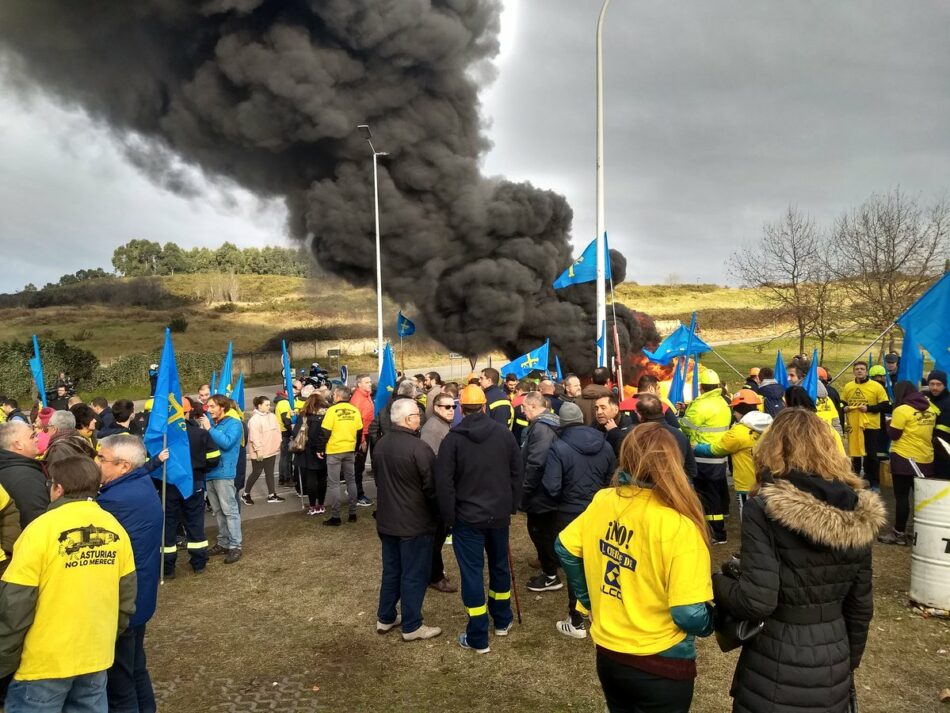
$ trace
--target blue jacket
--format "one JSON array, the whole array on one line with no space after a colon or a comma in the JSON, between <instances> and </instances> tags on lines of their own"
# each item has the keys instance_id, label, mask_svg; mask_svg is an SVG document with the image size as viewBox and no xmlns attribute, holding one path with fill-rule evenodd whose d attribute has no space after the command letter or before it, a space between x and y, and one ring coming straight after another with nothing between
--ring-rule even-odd
<instances>
[{"instance_id":1,"label":"blue jacket","mask_svg":"<svg viewBox=\"0 0 950 713\"><path fill-rule=\"evenodd\" d=\"M608 486L616 466L616 459L613 449L607 442L604 434L591 427L582 425L570 425L561 429L559 436L554 440L548 455L542 480L543 489L557 502L558 513L579 514L587 508L597 491Z\"/></svg>"},{"instance_id":2,"label":"blue jacket","mask_svg":"<svg viewBox=\"0 0 950 713\"><path fill-rule=\"evenodd\" d=\"M212 423L209 433L212 440L218 447L221 453L218 465L209 471L205 477L206 481L210 480L223 479L233 480L237 474L237 467L242 438L244 431L242 421L229 414L216 424Z\"/></svg>"},{"instance_id":3,"label":"blue jacket","mask_svg":"<svg viewBox=\"0 0 950 713\"><path fill-rule=\"evenodd\" d=\"M162 533L164 517L160 498L147 468L142 467L102 486L97 501L100 506L114 516L129 535L133 551L136 571L137 590L134 614L129 623L130 627L140 626L148 622L155 610L159 579L162 542Z\"/></svg>"}]
</instances>

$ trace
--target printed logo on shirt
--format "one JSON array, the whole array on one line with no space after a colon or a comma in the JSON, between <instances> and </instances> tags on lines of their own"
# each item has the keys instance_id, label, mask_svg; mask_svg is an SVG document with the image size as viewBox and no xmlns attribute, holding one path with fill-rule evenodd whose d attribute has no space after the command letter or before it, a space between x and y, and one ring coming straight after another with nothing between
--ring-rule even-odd
<instances>
[{"instance_id":1,"label":"printed logo on shirt","mask_svg":"<svg viewBox=\"0 0 950 713\"><path fill-rule=\"evenodd\" d=\"M633 536L633 531L612 520L608 525L604 538L599 541L600 552L607 560L604 575L604 582L601 586L602 593L622 601L622 595L620 577L622 567L632 572L636 571L637 561L624 550L629 550L629 544Z\"/></svg>"},{"instance_id":2,"label":"printed logo on shirt","mask_svg":"<svg viewBox=\"0 0 950 713\"><path fill-rule=\"evenodd\" d=\"M117 551L107 547L121 539L118 534L107 529L91 525L72 529L61 532L58 537L60 555L66 558L65 566L69 568L94 565L115 565Z\"/></svg>"}]
</instances>

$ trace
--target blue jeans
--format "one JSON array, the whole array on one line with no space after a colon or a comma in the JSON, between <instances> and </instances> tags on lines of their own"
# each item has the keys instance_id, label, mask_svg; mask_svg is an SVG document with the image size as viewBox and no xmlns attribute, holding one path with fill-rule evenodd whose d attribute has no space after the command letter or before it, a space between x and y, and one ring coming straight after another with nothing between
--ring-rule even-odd
<instances>
[{"instance_id":1,"label":"blue jeans","mask_svg":"<svg viewBox=\"0 0 950 713\"><path fill-rule=\"evenodd\" d=\"M217 543L227 549L242 548L241 520L236 491L233 479L214 479L206 481L207 494L215 516L218 527Z\"/></svg>"},{"instance_id":2,"label":"blue jeans","mask_svg":"<svg viewBox=\"0 0 950 713\"><path fill-rule=\"evenodd\" d=\"M509 528L481 529L456 521L452 528L454 551L459 565L462 597L469 619L466 631L467 641L474 648L484 648L488 646L488 618L490 614L496 628L501 629L506 627L514 620L510 604L511 590L511 579L507 554L509 538ZM489 580L488 602L486 607L483 579L484 557L486 553L488 558Z\"/></svg>"},{"instance_id":3,"label":"blue jeans","mask_svg":"<svg viewBox=\"0 0 950 713\"><path fill-rule=\"evenodd\" d=\"M383 565L377 617L379 621L385 624L393 623L396 618L396 603L401 603L402 633L411 633L422 625L422 605L430 577L433 535L409 537L399 537L380 533Z\"/></svg>"},{"instance_id":4,"label":"blue jeans","mask_svg":"<svg viewBox=\"0 0 950 713\"><path fill-rule=\"evenodd\" d=\"M6 713L108 713L108 703L106 691L107 677L106 670L68 678L25 681L13 680L9 686L4 709Z\"/></svg>"},{"instance_id":5,"label":"blue jeans","mask_svg":"<svg viewBox=\"0 0 950 713\"><path fill-rule=\"evenodd\" d=\"M146 665L146 658L144 648L145 624L135 627L131 627L117 637L114 662L108 673L107 694L110 713L156 713L156 705L151 681Z\"/></svg>"}]
</instances>

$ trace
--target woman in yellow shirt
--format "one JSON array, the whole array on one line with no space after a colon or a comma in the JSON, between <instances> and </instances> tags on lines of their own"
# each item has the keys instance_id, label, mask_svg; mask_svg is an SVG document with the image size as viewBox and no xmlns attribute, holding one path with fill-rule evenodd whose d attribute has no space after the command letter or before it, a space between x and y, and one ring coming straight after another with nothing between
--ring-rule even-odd
<instances>
[{"instance_id":1,"label":"woman in yellow shirt","mask_svg":"<svg viewBox=\"0 0 950 713\"><path fill-rule=\"evenodd\" d=\"M685 713L690 707L696 673L694 636L708 636L712 631L710 610L706 603L712 596L708 532L700 503L689 484L682 466L682 455L673 436L660 423L651 423L636 427L624 441L620 453L620 470L614 475L612 486L597 493L588 508L560 534L554 546L580 603L589 610L592 622L590 633L596 645L597 670L610 712L648 710L660 713Z\"/></svg>"},{"instance_id":2,"label":"woman in yellow shirt","mask_svg":"<svg viewBox=\"0 0 950 713\"><path fill-rule=\"evenodd\" d=\"M888 428L888 434L892 439L890 461L896 504L895 520L893 531L878 538L884 544L907 545L906 526L909 513L909 503L915 475L911 459L924 476L934 475L934 449L932 439L937 417L940 412L910 381L899 381L893 387L895 407Z\"/></svg>"}]
</instances>

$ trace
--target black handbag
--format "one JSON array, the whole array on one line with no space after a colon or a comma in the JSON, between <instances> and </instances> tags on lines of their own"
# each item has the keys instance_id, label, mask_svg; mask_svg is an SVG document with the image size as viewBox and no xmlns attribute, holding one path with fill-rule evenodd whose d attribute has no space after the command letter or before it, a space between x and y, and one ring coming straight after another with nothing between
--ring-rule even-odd
<instances>
[{"instance_id":1,"label":"black handbag","mask_svg":"<svg viewBox=\"0 0 950 713\"><path fill-rule=\"evenodd\" d=\"M713 615L713 622L715 637L720 650L724 652L731 651L742 646L760 633L764 627L764 622L758 622L738 619L729 614L722 607L716 606ZM722 571L725 576L738 580L741 575L739 557L733 557L722 565Z\"/></svg>"}]
</instances>

